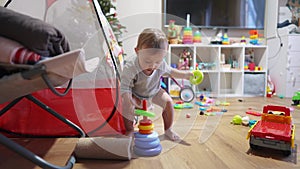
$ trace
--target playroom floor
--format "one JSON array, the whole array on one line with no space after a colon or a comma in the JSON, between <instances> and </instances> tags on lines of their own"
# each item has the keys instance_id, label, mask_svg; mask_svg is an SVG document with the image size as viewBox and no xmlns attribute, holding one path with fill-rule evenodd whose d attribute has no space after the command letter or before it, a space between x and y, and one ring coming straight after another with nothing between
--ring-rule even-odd
<instances>
[{"instance_id":1,"label":"playroom floor","mask_svg":"<svg viewBox=\"0 0 300 169\"><path fill-rule=\"evenodd\" d=\"M294 123L296 126L296 132L295 141L296 147L290 156L286 157L280 152L267 149L260 151L254 151L250 149L249 142L246 138L249 127L240 125L234 125L230 123L234 115L238 115L245 116L246 109L250 108L254 111L262 112L262 107L268 104L282 105L291 107L292 99L281 99L277 97L268 98L260 97L251 97L247 98L223 98L219 100L229 102L230 106L216 107L229 110L222 115L209 116L199 115L198 106L196 106L192 109L188 109L176 110L174 129L183 138L182 142L176 143L172 142L161 135L160 138L163 149L160 155L153 157L140 157L127 161L99 160L78 160L74 168L79 169L119 168L138 169L151 169L155 168L174 169L174 168L183 169L237 169L269 168L276 169L300 168L300 150L298 145L300 145L300 108L296 109L292 114ZM160 117L155 122L155 130L162 135L162 122ZM251 119L259 119L260 117L249 115ZM188 112L192 117L186 118ZM155 110L158 112L161 110Z\"/></svg>"},{"instance_id":2,"label":"playroom floor","mask_svg":"<svg viewBox=\"0 0 300 169\"><path fill-rule=\"evenodd\" d=\"M236 169L254 169L258 168L265 169L270 168L275 169L300 168L300 109L295 108L295 110L292 114L293 118L293 122L296 126L296 130L295 141L296 147L290 156L286 157L280 152L267 149L260 151L254 151L250 149L249 142L246 138L249 127L240 125L234 125L230 123L234 115L238 115L245 116L246 109L250 108L254 111L261 112L263 107L268 104L281 105L291 107L292 99L281 99L277 97L270 98L258 97L249 97L245 98L222 98L218 101L231 103L229 106L215 107L216 108L223 108L228 110L223 115L219 114L213 116L199 115L199 107L195 105L193 109L185 109L175 110L174 129L183 139L180 143L173 142L167 139L162 135L163 131L162 119L159 115L153 120L155 124L154 130L158 132L163 149L160 155L153 157L135 157L129 161L105 160L89 160L77 159L74 169L99 169L101 168L118 169L122 168L127 169L175 169ZM60 138L55 140L41 139L23 139L21 144L24 145L46 159L55 164L62 166L66 160L70 155L76 144L76 138ZM27 169L38 168L0 145L0 168L6 169L17 168ZM249 115L251 119L259 119L260 117ZM160 110L155 108L153 111L159 114ZM186 118L187 112L192 117Z\"/></svg>"}]
</instances>

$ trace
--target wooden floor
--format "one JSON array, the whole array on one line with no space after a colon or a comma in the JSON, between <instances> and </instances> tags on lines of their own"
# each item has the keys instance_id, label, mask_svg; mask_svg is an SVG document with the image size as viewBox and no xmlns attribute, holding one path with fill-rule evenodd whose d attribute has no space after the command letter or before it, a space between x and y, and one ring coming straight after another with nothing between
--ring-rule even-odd
<instances>
[{"instance_id":1,"label":"wooden floor","mask_svg":"<svg viewBox=\"0 0 300 169\"><path fill-rule=\"evenodd\" d=\"M300 168L300 151L298 146L300 143L300 110L296 108L293 114L293 121L296 126L296 135L295 142L297 146L290 156L286 157L277 151L265 149L256 153L249 148L249 142L246 137L249 127L238 125L234 125L230 123L233 116L238 114L245 117L245 111L249 108L261 112L264 105L270 104L291 106L291 99L282 99L275 97L272 98L221 98L221 102L226 101L230 103L230 106L224 106L229 111L222 115L210 116L199 115L198 107L196 105L193 110L177 110L175 120L174 129L183 137L183 141L179 143L174 143L161 137L161 143L163 147L163 151L160 155L153 157L138 157L129 161L99 160L84 160L78 159L74 167L77 169L121 168L136 169L150 169L157 168L172 169L176 168L181 169L197 169L201 168L210 169L245 169L268 168L277 169ZM158 118L155 122L155 130L162 134L162 121ZM185 118L185 113L190 113L192 118ZM259 117L254 116L250 116L250 119L259 119Z\"/></svg>"},{"instance_id":2,"label":"wooden floor","mask_svg":"<svg viewBox=\"0 0 300 169\"><path fill-rule=\"evenodd\" d=\"M15 142L24 147L38 156L44 159L45 161L57 166L64 166L69 159L72 154L77 142L77 138L50 138L23 138L19 139L11 139ZM1 145L0 146L0 169L37 169L41 168L31 162L22 157L18 154L12 151Z\"/></svg>"},{"instance_id":3,"label":"wooden floor","mask_svg":"<svg viewBox=\"0 0 300 169\"><path fill-rule=\"evenodd\" d=\"M162 121L160 116L154 119L155 129L160 135L161 144L163 148L161 155L153 157L138 157L134 155L134 158L129 161L107 160L95 160L77 159L74 168L77 169L94 169L107 168L112 169L116 168L133 169L158 169L162 168L167 169L197 169L201 168L208 169L243 169L270 168L275 169L300 168L300 150L298 146L300 143L300 109L295 109L293 113L293 121L296 126L296 136L295 140L296 146L291 155L287 157L283 156L281 152L265 149L261 151L252 151L249 147L249 141L245 138L250 127L239 125L234 125L230 123L234 115L238 115L245 116L246 109L251 108L255 111L261 112L264 105L270 104L287 106L291 107L291 99L281 99L276 97L270 98L258 97L260 98L219 98L218 101L231 103L229 106L215 107L216 108L226 108L228 111L222 115L209 116L199 115L198 105L191 109L183 110L176 110L174 129L183 139L183 141L176 143L167 139L162 135L163 131ZM76 139L61 138L56 140L26 140L21 143L38 154L57 165L63 166L63 162L65 162L72 152L76 143ZM24 169L35 168L39 168L25 161L17 155L6 150L0 146L0 169L20 168ZM259 119L259 117L254 116L250 116L250 119ZM192 117L186 118L188 112ZM154 110L159 114L159 109Z\"/></svg>"}]
</instances>

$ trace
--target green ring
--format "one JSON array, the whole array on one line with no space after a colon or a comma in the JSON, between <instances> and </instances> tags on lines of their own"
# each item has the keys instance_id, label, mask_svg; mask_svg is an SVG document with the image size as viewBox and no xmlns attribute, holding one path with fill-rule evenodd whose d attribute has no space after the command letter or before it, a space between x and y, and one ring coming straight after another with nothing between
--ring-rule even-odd
<instances>
[{"instance_id":1,"label":"green ring","mask_svg":"<svg viewBox=\"0 0 300 169\"><path fill-rule=\"evenodd\" d=\"M148 117L155 117L155 113L149 112L144 110L136 109L135 112L135 114Z\"/></svg>"},{"instance_id":2,"label":"green ring","mask_svg":"<svg viewBox=\"0 0 300 169\"><path fill-rule=\"evenodd\" d=\"M194 70L193 72L192 70L193 76L190 77L190 83L194 84L192 85L197 85L201 83L202 83L202 82L204 78L203 72L199 70Z\"/></svg>"}]
</instances>

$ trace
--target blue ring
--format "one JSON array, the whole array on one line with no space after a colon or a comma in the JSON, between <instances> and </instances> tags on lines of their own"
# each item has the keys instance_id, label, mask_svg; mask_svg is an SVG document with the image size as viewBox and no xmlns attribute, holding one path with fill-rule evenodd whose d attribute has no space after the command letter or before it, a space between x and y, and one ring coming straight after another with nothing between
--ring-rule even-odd
<instances>
[{"instance_id":1,"label":"blue ring","mask_svg":"<svg viewBox=\"0 0 300 169\"><path fill-rule=\"evenodd\" d=\"M135 140L134 142L136 147L145 149L149 149L157 147L160 143L160 141L158 138L152 141L145 141Z\"/></svg>"},{"instance_id":2,"label":"blue ring","mask_svg":"<svg viewBox=\"0 0 300 169\"><path fill-rule=\"evenodd\" d=\"M142 149L135 146L134 145L133 149L135 153L136 154L142 156L155 156L161 153L162 149L162 146L160 144L156 147L151 149Z\"/></svg>"},{"instance_id":3,"label":"blue ring","mask_svg":"<svg viewBox=\"0 0 300 169\"><path fill-rule=\"evenodd\" d=\"M134 135L135 139L141 141L152 141L157 139L158 137L158 133L154 131L155 132L153 132L150 134L140 134L139 132L135 132Z\"/></svg>"}]
</instances>

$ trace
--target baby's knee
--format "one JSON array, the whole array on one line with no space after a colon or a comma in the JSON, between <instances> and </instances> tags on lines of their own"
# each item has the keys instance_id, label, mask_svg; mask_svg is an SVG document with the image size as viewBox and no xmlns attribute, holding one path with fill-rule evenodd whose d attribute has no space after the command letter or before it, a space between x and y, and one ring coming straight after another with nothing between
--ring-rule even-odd
<instances>
[{"instance_id":1,"label":"baby's knee","mask_svg":"<svg viewBox=\"0 0 300 169\"><path fill-rule=\"evenodd\" d=\"M173 102L174 101L170 100L166 102L166 107L170 107L173 108Z\"/></svg>"},{"instance_id":2,"label":"baby's knee","mask_svg":"<svg viewBox=\"0 0 300 169\"><path fill-rule=\"evenodd\" d=\"M174 108L173 107L173 102L171 101L167 101L165 104L163 111L164 112L173 112Z\"/></svg>"}]
</instances>

